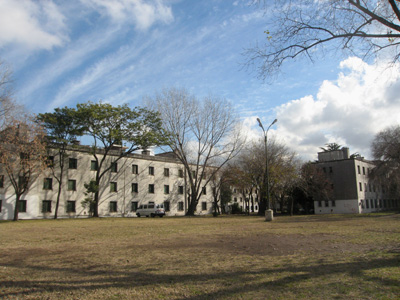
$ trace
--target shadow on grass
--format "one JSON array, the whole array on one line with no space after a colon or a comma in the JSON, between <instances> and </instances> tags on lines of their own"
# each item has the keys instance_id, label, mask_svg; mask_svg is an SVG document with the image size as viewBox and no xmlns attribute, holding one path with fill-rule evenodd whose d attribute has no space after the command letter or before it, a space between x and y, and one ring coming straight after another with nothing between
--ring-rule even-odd
<instances>
[{"instance_id":1,"label":"shadow on grass","mask_svg":"<svg viewBox=\"0 0 400 300\"><path fill-rule=\"evenodd\" d=\"M349 285L355 285L359 282L368 282L379 285L394 292L399 290L400 281L390 278L380 278L375 275L367 275L366 272L383 268L400 267L400 255L394 253L391 257L367 260L361 260L345 263L322 263L310 266L293 266L277 268L266 268L254 271L248 270L233 272L219 272L203 274L157 274L155 270L147 271L135 271L133 266L116 267L108 264L102 264L89 266L59 267L46 267L30 265L26 265L22 262L18 262L0 265L1 268L16 268L24 271L60 273L57 279L35 280L3 280L0 284L0 298L10 298L39 297L42 292L56 293L57 298L67 298L71 292L76 291L91 293L96 290L101 290L113 288L129 290L140 287L145 287L157 294L155 287L170 287L172 292L174 285L189 285L201 289L211 283L217 284L218 288L208 292L198 292L191 296L186 296L178 299L189 299L193 300L227 298L233 297L238 294L255 293L265 293L265 295L278 295L286 289L297 291L294 287L298 287L306 281L314 281L324 289L324 276L337 275L338 281L345 275L353 278ZM330 280L326 285L333 284ZM252 281L248 278L258 279ZM185 291L186 295L191 292ZM16 288L20 292L15 292Z\"/></svg>"}]
</instances>

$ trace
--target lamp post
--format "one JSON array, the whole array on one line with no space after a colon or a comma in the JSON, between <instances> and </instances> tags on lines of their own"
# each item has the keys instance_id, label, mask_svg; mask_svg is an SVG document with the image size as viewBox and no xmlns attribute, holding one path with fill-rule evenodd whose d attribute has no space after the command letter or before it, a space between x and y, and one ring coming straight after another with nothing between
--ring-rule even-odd
<instances>
[{"instance_id":1,"label":"lamp post","mask_svg":"<svg viewBox=\"0 0 400 300\"><path fill-rule=\"evenodd\" d=\"M269 181L269 176L268 159L268 155L267 136L268 132L272 125L273 125L277 122L277 118L268 126L267 130L265 130L259 118L257 118L258 123L262 130L263 130L265 147L265 174L264 178L266 179L266 184L265 182L267 195L267 201L266 220L270 222L273 218L273 214L270 205Z\"/></svg>"}]
</instances>

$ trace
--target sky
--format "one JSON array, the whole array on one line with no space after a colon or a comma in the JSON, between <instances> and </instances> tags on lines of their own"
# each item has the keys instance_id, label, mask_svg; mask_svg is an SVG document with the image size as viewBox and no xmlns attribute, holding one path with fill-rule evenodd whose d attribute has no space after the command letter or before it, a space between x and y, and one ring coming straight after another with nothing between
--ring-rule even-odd
<instances>
[{"instance_id":1,"label":"sky","mask_svg":"<svg viewBox=\"0 0 400 300\"><path fill-rule=\"evenodd\" d=\"M400 69L398 65L388 69L386 62L377 60L366 62L356 57L332 56L319 59L313 63L308 60L290 61L285 64L279 77L266 81L259 79L253 68L246 67L245 49L264 43L267 13L246 0L40 0L0 0L0 57L13 71L15 98L33 113L51 112L54 108L74 105L88 101L102 101L117 105L128 103L133 106L141 105L144 97L153 95L165 88L177 87L184 88L200 98L210 94L225 98L233 104L244 125L249 140L263 136L256 119L260 118L266 128L276 117L278 121L267 134L286 145L304 160L315 160L321 147L327 143L334 142L350 148L350 153L358 153L371 160L370 143L378 132L390 126L398 125L400 120Z\"/></svg>"}]
</instances>

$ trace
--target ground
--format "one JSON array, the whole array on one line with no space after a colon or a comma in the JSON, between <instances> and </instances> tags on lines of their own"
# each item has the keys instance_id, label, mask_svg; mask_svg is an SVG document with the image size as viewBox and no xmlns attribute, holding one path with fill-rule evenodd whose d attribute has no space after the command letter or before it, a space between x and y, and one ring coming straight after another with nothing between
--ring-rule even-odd
<instances>
[{"instance_id":1,"label":"ground","mask_svg":"<svg viewBox=\"0 0 400 300\"><path fill-rule=\"evenodd\" d=\"M0 260L0 298L5 299L335 299L399 299L400 285L400 215L391 213L384 214L278 217L272 222L266 222L261 217L219 217L115 219L53 220L10 222L0 222L1 255Z\"/></svg>"}]
</instances>

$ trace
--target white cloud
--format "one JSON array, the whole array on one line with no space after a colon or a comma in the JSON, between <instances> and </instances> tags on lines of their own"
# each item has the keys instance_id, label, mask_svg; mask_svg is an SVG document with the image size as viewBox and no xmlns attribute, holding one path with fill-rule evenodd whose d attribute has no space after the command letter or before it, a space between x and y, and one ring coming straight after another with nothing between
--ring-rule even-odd
<instances>
[{"instance_id":1,"label":"white cloud","mask_svg":"<svg viewBox=\"0 0 400 300\"><path fill-rule=\"evenodd\" d=\"M168 23L173 20L173 16L171 7L164 4L162 0L154 0L150 1L138 0L81 0L82 3L100 12L101 14L109 16L115 22L129 22L134 23L137 29L141 30L145 30L151 27L156 22Z\"/></svg>"},{"instance_id":2,"label":"white cloud","mask_svg":"<svg viewBox=\"0 0 400 300\"><path fill-rule=\"evenodd\" d=\"M21 44L30 49L50 49L56 46L61 46L67 39L65 32L66 27L64 23L65 19L63 15L52 1L41 1L21 0L17 1L13 0L0 0L0 46L11 44Z\"/></svg>"},{"instance_id":3,"label":"white cloud","mask_svg":"<svg viewBox=\"0 0 400 300\"><path fill-rule=\"evenodd\" d=\"M369 158L370 154L369 150L371 142L376 133L388 126L398 124L400 112L400 71L399 64L388 70L386 61L370 65L357 58L351 57L341 62L340 66L342 70L336 81L324 81L320 87L316 98L312 96L306 96L300 99L293 100L276 108L278 123L277 135L283 138L288 145L306 159L314 159L320 147L329 142L336 142L344 146L349 146L352 153L357 152Z\"/></svg>"}]
</instances>

